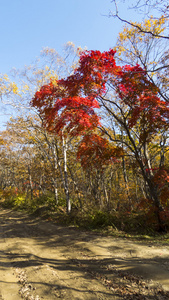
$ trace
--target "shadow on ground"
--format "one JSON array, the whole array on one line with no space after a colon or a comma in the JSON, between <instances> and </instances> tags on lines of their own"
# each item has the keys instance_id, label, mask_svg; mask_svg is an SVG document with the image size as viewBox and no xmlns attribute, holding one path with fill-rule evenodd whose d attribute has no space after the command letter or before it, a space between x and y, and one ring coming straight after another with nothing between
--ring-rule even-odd
<instances>
[{"instance_id":1,"label":"shadow on ground","mask_svg":"<svg viewBox=\"0 0 169 300\"><path fill-rule=\"evenodd\" d=\"M67 300L70 292L79 294L78 299L100 299L99 293L105 299L169 299L169 294L160 287L153 287L153 284L147 280L160 278L160 283L169 288L169 250L164 251L160 258L161 249L157 249L138 243L134 243L125 239L121 239L109 237L102 237L99 235L73 228L60 226L44 221L37 217L28 216L14 211L1 211L0 216L0 226L1 240L5 241L7 245L4 249L0 251L0 269L3 270L11 267L26 272L30 283L38 289L44 290L44 293L53 293L57 297L61 297ZM143 252L140 256L141 247L143 247ZM158 268L161 264L161 269Z\"/></svg>"}]
</instances>

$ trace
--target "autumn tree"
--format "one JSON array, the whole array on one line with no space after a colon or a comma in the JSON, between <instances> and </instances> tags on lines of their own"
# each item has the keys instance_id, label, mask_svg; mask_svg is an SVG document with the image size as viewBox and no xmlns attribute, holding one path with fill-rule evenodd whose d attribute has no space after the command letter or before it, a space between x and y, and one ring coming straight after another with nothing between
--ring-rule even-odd
<instances>
[{"instance_id":1,"label":"autumn tree","mask_svg":"<svg viewBox=\"0 0 169 300\"><path fill-rule=\"evenodd\" d=\"M93 108L97 106L97 102L92 100L91 98L78 97L74 97L67 99L66 94L66 90L61 86L58 90L58 85L53 85L52 82L48 85L44 86L36 93L32 103L33 103L33 106L38 108L39 113L43 119L44 125L48 131L54 133L59 136L62 144L63 154L64 170L63 174L64 178L64 186L67 204L67 208L68 214L71 210L71 206L69 193L68 180L67 153L69 143L72 139L80 134L80 135L92 127L96 127L99 121L98 116L94 112ZM56 104L55 99L58 99L57 103ZM46 101L46 106L44 101ZM62 86L62 79L61 84Z\"/></svg>"},{"instance_id":2,"label":"autumn tree","mask_svg":"<svg viewBox=\"0 0 169 300\"><path fill-rule=\"evenodd\" d=\"M158 96L158 88L148 79L146 71L138 65L121 67L116 65L114 57L115 53L114 50L102 53L98 51L86 51L81 54L78 67L73 74L66 78L59 80L55 86L51 83L37 91L32 101L32 105L38 108L39 113L43 116L46 125L48 129L62 134L62 129L66 127L70 135L85 135L88 130L93 130L98 126L102 132L109 137L111 142L115 141L118 147L124 145L127 149L134 157L147 186L147 192L148 198L152 201L156 211L160 228L162 229L163 225L160 213L164 210L160 200L160 193L159 186L155 180L155 177L147 149L147 146L163 127L168 130L169 107L167 103ZM120 134L118 138L109 133L105 126L101 125L94 109L102 106L112 120L116 122L116 126L123 129L126 137L121 138Z\"/></svg>"},{"instance_id":3,"label":"autumn tree","mask_svg":"<svg viewBox=\"0 0 169 300\"><path fill-rule=\"evenodd\" d=\"M161 32L155 31L150 28L142 26L142 23L137 22L133 22L133 21L128 19L121 16L121 12L119 10L118 4L116 0L112 0L111 2L114 3L115 12L110 11L109 15L110 17L114 17L116 18L125 24L129 25L136 29L141 33L147 34L150 36L157 37L164 40L168 40L169 39L168 34L167 32L169 28L168 17L169 19L169 10L168 3L167 1L155 0L139 0L135 2L135 1L129 5L128 9L129 9L142 14L143 18L147 18L157 22L162 18L164 18L166 22L166 27L167 31ZM122 1L125 2L127 1Z\"/></svg>"},{"instance_id":4,"label":"autumn tree","mask_svg":"<svg viewBox=\"0 0 169 300\"><path fill-rule=\"evenodd\" d=\"M22 145L22 138L24 138L24 144L27 136L29 145L31 144L31 136L32 138L32 143L41 149L41 153L49 163L52 169L51 178L55 190L56 202L58 202L57 187L57 172L60 172L63 184L65 187L65 191L68 196L68 188L66 188L68 184L67 165L67 152L71 142L67 136L66 138L66 128L62 137L62 147L60 144L58 149L58 140L56 135L54 136L48 132L42 127L39 125L42 121L37 114L37 112L30 105L30 100L37 89L39 89L42 85L47 84L51 81L54 85L60 76L67 76L72 73L77 63L80 48L76 48L72 42L68 42L63 49L63 55L59 55L54 49L46 48L42 50L40 58L31 65L22 70L12 70L11 76L18 85L10 83L13 82L4 77L1 87L6 95L5 103L12 107L13 112L17 110L17 114L18 116L11 126L10 130L14 132L15 130L15 136L18 135L18 141L20 137L20 142ZM8 98L8 91L12 92ZM14 134L11 131L11 136ZM61 153L63 150L63 157ZM7 84L8 80L10 84ZM61 160L59 158L61 154ZM62 169L64 164L64 170ZM38 122L36 124L37 118ZM16 113L14 113L15 117Z\"/></svg>"},{"instance_id":5,"label":"autumn tree","mask_svg":"<svg viewBox=\"0 0 169 300\"><path fill-rule=\"evenodd\" d=\"M84 135L79 145L77 153L77 158L79 159L87 177L89 177L90 191L95 200L95 205L98 207L104 207L102 198L103 197L108 208L110 205L110 200L108 194L106 185L108 172L107 171L110 166L116 163L119 164L118 158L122 157L122 148L120 148L115 145L109 143L108 139L100 135L99 136L99 132L95 133L91 132L88 134ZM105 195L102 197L101 194Z\"/></svg>"},{"instance_id":6,"label":"autumn tree","mask_svg":"<svg viewBox=\"0 0 169 300\"><path fill-rule=\"evenodd\" d=\"M143 67L147 72L147 76L152 83L158 87L158 92L161 98L165 101L169 102L168 93L168 72L169 68L167 50L167 43L157 37L151 35L144 32L140 32L137 28L130 26L125 26L122 32L120 32L117 42L116 49L116 57L117 61L121 64L127 63L133 65L137 63ZM142 27L146 30L150 30L157 33L164 32L166 23L166 19L162 17L157 20L153 20L152 18L144 20L142 23ZM159 136L158 141L159 144L157 146L157 139L155 143L156 145L157 155L161 148L161 158L159 161L159 165L164 164L165 153L167 148L167 133L164 127L159 131L158 136Z\"/></svg>"}]
</instances>

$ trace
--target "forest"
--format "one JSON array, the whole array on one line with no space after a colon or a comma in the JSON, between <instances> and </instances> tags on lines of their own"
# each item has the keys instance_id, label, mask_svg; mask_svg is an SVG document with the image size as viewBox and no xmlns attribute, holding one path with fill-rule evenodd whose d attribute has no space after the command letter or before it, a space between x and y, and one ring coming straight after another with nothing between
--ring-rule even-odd
<instances>
[{"instance_id":1,"label":"forest","mask_svg":"<svg viewBox=\"0 0 169 300\"><path fill-rule=\"evenodd\" d=\"M46 218L67 224L72 224L89 228L108 227L129 232L165 232L169 230L169 147L168 140L169 118L169 61L168 38L169 7L165 1L144 1L144 12L142 22L134 22L122 19L116 4L116 15L111 17L117 18L124 23L123 29L119 34L115 47L107 51L90 50L82 49L69 41L65 46L61 55L54 49L44 48L38 60L22 70L14 70L11 75L1 74L0 81L1 103L16 112L7 123L5 128L0 134L0 196L2 205L21 210L25 209L34 212L44 210ZM136 10L142 9L141 1L137 1Z\"/></svg>"}]
</instances>

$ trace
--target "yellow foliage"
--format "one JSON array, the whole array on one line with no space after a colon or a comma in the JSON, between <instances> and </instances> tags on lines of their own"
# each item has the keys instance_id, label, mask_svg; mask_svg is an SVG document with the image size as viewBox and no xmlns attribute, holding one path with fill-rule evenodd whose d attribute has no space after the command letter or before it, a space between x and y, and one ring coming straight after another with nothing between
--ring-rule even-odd
<instances>
[{"instance_id":1,"label":"yellow foliage","mask_svg":"<svg viewBox=\"0 0 169 300\"><path fill-rule=\"evenodd\" d=\"M132 26L128 26L126 25L123 29L123 31L119 33L119 36L118 41L122 43L123 42L126 40L136 36L136 32L138 35L138 39L141 40L145 36L145 32L151 32L156 35L162 34L164 32L165 28L164 24L169 20L163 15L160 18L156 19L152 18L154 17L152 16L148 19L140 23L138 22L132 22L130 23L134 25Z\"/></svg>"},{"instance_id":2,"label":"yellow foliage","mask_svg":"<svg viewBox=\"0 0 169 300\"><path fill-rule=\"evenodd\" d=\"M4 145L4 141L3 138L0 137L0 145Z\"/></svg>"},{"instance_id":3,"label":"yellow foliage","mask_svg":"<svg viewBox=\"0 0 169 300\"><path fill-rule=\"evenodd\" d=\"M9 78L6 74L2 75L1 74L0 81L0 95L3 95L11 93L16 94L18 94L18 88L15 82L11 82Z\"/></svg>"},{"instance_id":4,"label":"yellow foliage","mask_svg":"<svg viewBox=\"0 0 169 300\"><path fill-rule=\"evenodd\" d=\"M156 19L152 16L148 19L141 22L130 22L134 26L129 25L125 25L123 29L119 34L116 47L115 48L117 54L117 58L121 61L126 62L126 61L130 64L138 61L145 62L147 66L150 65L152 69L158 62L157 55L157 51L153 53L153 48L156 44L157 40L160 44L159 35L163 35L166 28L165 26L168 20L163 14L161 17ZM150 53L152 49L152 56ZM150 74L153 76L153 73ZM157 59L157 61L154 60Z\"/></svg>"},{"instance_id":5,"label":"yellow foliage","mask_svg":"<svg viewBox=\"0 0 169 300\"><path fill-rule=\"evenodd\" d=\"M17 85L13 82L14 83L10 83L12 84L10 85L12 90L14 94L18 94L18 89Z\"/></svg>"}]
</instances>

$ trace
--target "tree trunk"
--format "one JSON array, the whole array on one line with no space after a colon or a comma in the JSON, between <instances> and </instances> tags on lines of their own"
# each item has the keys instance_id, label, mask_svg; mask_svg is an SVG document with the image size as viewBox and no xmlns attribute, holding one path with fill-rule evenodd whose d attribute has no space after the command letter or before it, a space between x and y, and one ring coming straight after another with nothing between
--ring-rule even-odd
<instances>
[{"instance_id":1,"label":"tree trunk","mask_svg":"<svg viewBox=\"0 0 169 300\"><path fill-rule=\"evenodd\" d=\"M58 194L57 181L53 178L52 179L54 188L55 198L55 202L57 206L58 204Z\"/></svg>"},{"instance_id":2,"label":"tree trunk","mask_svg":"<svg viewBox=\"0 0 169 300\"><path fill-rule=\"evenodd\" d=\"M55 178L51 178L53 179L54 190L55 196L55 200L57 206L58 204L58 189L57 185L56 174L58 166L58 155L57 146L55 141L54 139L53 148L54 164L54 174Z\"/></svg>"},{"instance_id":3,"label":"tree trunk","mask_svg":"<svg viewBox=\"0 0 169 300\"><path fill-rule=\"evenodd\" d=\"M70 167L68 167L70 174L71 177L74 185L75 186L75 190L78 196L78 200L80 205L81 210L82 208L82 204L81 197L79 195L79 189L74 177Z\"/></svg>"},{"instance_id":4,"label":"tree trunk","mask_svg":"<svg viewBox=\"0 0 169 300\"><path fill-rule=\"evenodd\" d=\"M29 181L31 193L31 200L33 200L33 187L31 174L30 170L30 166L28 164L28 171L29 177Z\"/></svg>"},{"instance_id":5,"label":"tree trunk","mask_svg":"<svg viewBox=\"0 0 169 300\"><path fill-rule=\"evenodd\" d=\"M150 171L151 172L146 172L145 168L141 160L138 160L138 162L140 166L142 173L144 179L146 184L147 184L148 189L147 193L148 192L150 198L153 202L155 210L156 216L157 216L159 231L165 232L165 229L164 223L161 217L161 212L165 211L164 210L161 204L161 202L159 196L158 186L157 184L153 182L153 173L151 168Z\"/></svg>"},{"instance_id":6,"label":"tree trunk","mask_svg":"<svg viewBox=\"0 0 169 300\"><path fill-rule=\"evenodd\" d=\"M68 180L67 163L67 142L64 137L64 135L62 135L62 139L63 151L63 155L64 161L63 159L64 165L64 187L66 199L67 211L68 215L71 211L71 204L69 194Z\"/></svg>"}]
</instances>

